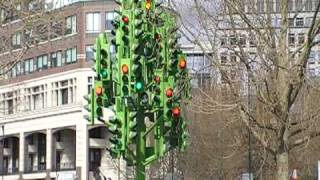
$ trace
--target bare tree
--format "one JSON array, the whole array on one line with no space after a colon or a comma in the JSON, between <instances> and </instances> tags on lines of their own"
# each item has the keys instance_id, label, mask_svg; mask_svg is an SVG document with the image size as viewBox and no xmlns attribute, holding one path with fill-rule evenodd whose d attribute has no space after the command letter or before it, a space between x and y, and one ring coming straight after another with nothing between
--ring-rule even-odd
<instances>
[{"instance_id":1,"label":"bare tree","mask_svg":"<svg viewBox=\"0 0 320 180\"><path fill-rule=\"evenodd\" d=\"M46 1L42 0L31 0L27 1L19 0L2 0L0 3L0 52L1 56L0 67L0 75L4 75L10 71L15 65L23 59L25 55L31 48L35 48L43 42L60 36L64 33L65 29L64 17L63 12L58 9L54 9L55 5L54 2L60 2L58 1L53 1L50 4L50 0Z\"/></svg>"},{"instance_id":2,"label":"bare tree","mask_svg":"<svg viewBox=\"0 0 320 180\"><path fill-rule=\"evenodd\" d=\"M226 86L232 101L220 101L207 91L200 91L201 96L206 98L194 100L193 109L197 108L198 112L207 113L236 113L240 122L247 127L256 141L275 161L274 171L275 179L284 180L289 179L289 159L307 145L320 135L320 130L316 128L319 124L318 109L318 101L314 102L314 96L308 95L311 91L316 93L320 86L307 74L308 60L312 49L317 48L319 43L317 37L320 26L319 11L320 5L319 1L298 1L284 0L274 1L268 0L264 1L256 0L223 0L219 1L190 0L172 3L183 26L182 32L188 40L197 46L204 52L211 52L205 56L210 59L213 74L217 76L217 87L222 84ZM302 17L304 8L309 8L310 2L313 7L310 22L297 37L293 35L298 34L292 26L293 20ZM226 118L225 120L230 122L236 118ZM303 98L307 93L309 98ZM304 111L300 111L303 106Z\"/></svg>"}]
</instances>

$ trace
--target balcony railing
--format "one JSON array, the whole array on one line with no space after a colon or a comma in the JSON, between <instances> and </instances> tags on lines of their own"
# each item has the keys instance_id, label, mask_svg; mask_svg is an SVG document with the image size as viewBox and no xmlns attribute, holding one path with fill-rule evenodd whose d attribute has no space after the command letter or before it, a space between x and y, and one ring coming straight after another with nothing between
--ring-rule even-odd
<instances>
[{"instance_id":1,"label":"balcony railing","mask_svg":"<svg viewBox=\"0 0 320 180\"><path fill-rule=\"evenodd\" d=\"M30 145L29 143L28 148L28 152L31 153L36 153L37 151L37 147L34 145Z\"/></svg>"},{"instance_id":2,"label":"balcony railing","mask_svg":"<svg viewBox=\"0 0 320 180\"><path fill-rule=\"evenodd\" d=\"M73 162L67 162L63 163L57 163L55 169L57 171L64 171L73 170L77 169L75 167L75 163Z\"/></svg>"},{"instance_id":3,"label":"balcony railing","mask_svg":"<svg viewBox=\"0 0 320 180\"><path fill-rule=\"evenodd\" d=\"M13 168L8 168L0 169L0 175L7 175L18 174L19 172L19 168L17 167L11 167Z\"/></svg>"},{"instance_id":4,"label":"balcony railing","mask_svg":"<svg viewBox=\"0 0 320 180\"><path fill-rule=\"evenodd\" d=\"M28 166L26 169L25 173L33 173L42 172L46 171L46 164L44 163L45 164L40 164L37 166Z\"/></svg>"},{"instance_id":5,"label":"balcony railing","mask_svg":"<svg viewBox=\"0 0 320 180\"><path fill-rule=\"evenodd\" d=\"M89 141L90 148L106 148L107 146L107 141L105 139L101 138L90 138Z\"/></svg>"},{"instance_id":6,"label":"balcony railing","mask_svg":"<svg viewBox=\"0 0 320 180\"><path fill-rule=\"evenodd\" d=\"M100 168L101 163L97 162L89 162L89 171L94 171L98 170L99 166Z\"/></svg>"}]
</instances>

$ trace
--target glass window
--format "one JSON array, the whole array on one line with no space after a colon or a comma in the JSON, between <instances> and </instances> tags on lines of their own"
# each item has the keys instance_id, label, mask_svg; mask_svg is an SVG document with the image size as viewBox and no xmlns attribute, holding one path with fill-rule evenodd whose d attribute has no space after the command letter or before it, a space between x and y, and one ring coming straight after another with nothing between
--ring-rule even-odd
<instances>
[{"instance_id":1,"label":"glass window","mask_svg":"<svg viewBox=\"0 0 320 180\"><path fill-rule=\"evenodd\" d=\"M28 74L33 72L33 59L28 59L24 61L24 64L25 74Z\"/></svg>"},{"instance_id":2,"label":"glass window","mask_svg":"<svg viewBox=\"0 0 320 180\"><path fill-rule=\"evenodd\" d=\"M288 18L290 28L291 27L295 26L294 25L294 18Z\"/></svg>"},{"instance_id":3,"label":"glass window","mask_svg":"<svg viewBox=\"0 0 320 180\"><path fill-rule=\"evenodd\" d=\"M298 36L298 41L299 45L302 45L304 43L305 39L305 34L303 33L299 33Z\"/></svg>"},{"instance_id":4,"label":"glass window","mask_svg":"<svg viewBox=\"0 0 320 180\"><path fill-rule=\"evenodd\" d=\"M94 54L93 50L94 46L92 45L86 45L86 60L89 61L94 59Z\"/></svg>"},{"instance_id":5,"label":"glass window","mask_svg":"<svg viewBox=\"0 0 320 180\"><path fill-rule=\"evenodd\" d=\"M222 36L220 40L220 45L223 47L227 45L227 37L226 36Z\"/></svg>"},{"instance_id":6,"label":"glass window","mask_svg":"<svg viewBox=\"0 0 320 180\"><path fill-rule=\"evenodd\" d=\"M43 56L38 56L37 59L37 70L40 71L43 69L49 68L48 67L48 62L47 55L41 55Z\"/></svg>"},{"instance_id":7,"label":"glass window","mask_svg":"<svg viewBox=\"0 0 320 180\"><path fill-rule=\"evenodd\" d=\"M44 57L43 55L43 69L47 69L48 67L48 58L46 54Z\"/></svg>"},{"instance_id":8,"label":"glass window","mask_svg":"<svg viewBox=\"0 0 320 180\"><path fill-rule=\"evenodd\" d=\"M311 64L315 64L315 52L313 51L311 51L309 56L308 63Z\"/></svg>"},{"instance_id":9,"label":"glass window","mask_svg":"<svg viewBox=\"0 0 320 180\"><path fill-rule=\"evenodd\" d=\"M239 45L243 47L247 46L246 45L246 36L244 35L240 35L239 41Z\"/></svg>"},{"instance_id":10,"label":"glass window","mask_svg":"<svg viewBox=\"0 0 320 180\"><path fill-rule=\"evenodd\" d=\"M71 49L67 49L65 52L65 59L67 64L72 63L77 61L77 57L76 48L69 48Z\"/></svg>"},{"instance_id":11,"label":"glass window","mask_svg":"<svg viewBox=\"0 0 320 180\"><path fill-rule=\"evenodd\" d=\"M1 8L0 11L0 21L1 23L5 23L6 17L5 9Z\"/></svg>"},{"instance_id":12,"label":"glass window","mask_svg":"<svg viewBox=\"0 0 320 180\"><path fill-rule=\"evenodd\" d=\"M313 17L306 17L305 26L306 26L310 27L312 23L313 19Z\"/></svg>"},{"instance_id":13,"label":"glass window","mask_svg":"<svg viewBox=\"0 0 320 180\"><path fill-rule=\"evenodd\" d=\"M194 54L193 58L194 68L197 72L198 70L198 73L202 73L204 69L204 58L203 54Z\"/></svg>"},{"instance_id":14,"label":"glass window","mask_svg":"<svg viewBox=\"0 0 320 180\"><path fill-rule=\"evenodd\" d=\"M57 63L57 67L60 67L62 64L62 53L63 52L59 51L56 53Z\"/></svg>"},{"instance_id":15,"label":"glass window","mask_svg":"<svg viewBox=\"0 0 320 180\"><path fill-rule=\"evenodd\" d=\"M71 49L67 49L69 50L66 50L65 54L66 60L67 65L69 63L71 63L71 59L72 57L71 53Z\"/></svg>"},{"instance_id":16,"label":"glass window","mask_svg":"<svg viewBox=\"0 0 320 180\"><path fill-rule=\"evenodd\" d=\"M20 66L21 70L20 68L21 74L22 75L26 74L25 73L24 64L23 60L22 62L19 62Z\"/></svg>"},{"instance_id":17,"label":"glass window","mask_svg":"<svg viewBox=\"0 0 320 180\"><path fill-rule=\"evenodd\" d=\"M288 39L288 44L290 45L294 45L295 43L295 34L289 34Z\"/></svg>"},{"instance_id":18,"label":"glass window","mask_svg":"<svg viewBox=\"0 0 320 180\"><path fill-rule=\"evenodd\" d=\"M16 66L13 66L11 70L12 70L12 77L16 77Z\"/></svg>"},{"instance_id":19,"label":"glass window","mask_svg":"<svg viewBox=\"0 0 320 180\"><path fill-rule=\"evenodd\" d=\"M21 32L19 32L15 33L12 37L12 44L13 48L17 48L21 47Z\"/></svg>"},{"instance_id":20,"label":"glass window","mask_svg":"<svg viewBox=\"0 0 320 180\"><path fill-rule=\"evenodd\" d=\"M15 67L16 67L16 72L17 76L19 76L21 72L21 69L20 62L18 62Z\"/></svg>"},{"instance_id":21,"label":"glass window","mask_svg":"<svg viewBox=\"0 0 320 180\"><path fill-rule=\"evenodd\" d=\"M268 5L267 3L268 7L268 10L270 13L274 12L274 2L271 0L267 1Z\"/></svg>"},{"instance_id":22,"label":"glass window","mask_svg":"<svg viewBox=\"0 0 320 180\"><path fill-rule=\"evenodd\" d=\"M37 70L39 70L37 71L42 70L43 63L42 58L41 56L37 58Z\"/></svg>"},{"instance_id":23,"label":"glass window","mask_svg":"<svg viewBox=\"0 0 320 180\"><path fill-rule=\"evenodd\" d=\"M67 104L68 104L68 88L63 88L65 89L61 89L61 101L62 105Z\"/></svg>"},{"instance_id":24,"label":"glass window","mask_svg":"<svg viewBox=\"0 0 320 180\"><path fill-rule=\"evenodd\" d=\"M305 10L308 11L312 11L313 9L313 0L306 0L305 5Z\"/></svg>"},{"instance_id":25,"label":"glass window","mask_svg":"<svg viewBox=\"0 0 320 180\"><path fill-rule=\"evenodd\" d=\"M309 76L314 77L316 74L315 69L311 68L313 69L310 68L309 71Z\"/></svg>"},{"instance_id":26,"label":"glass window","mask_svg":"<svg viewBox=\"0 0 320 180\"><path fill-rule=\"evenodd\" d=\"M316 53L316 57L318 58L316 58L319 65L320 61L319 62L320 58L320 52L319 49Z\"/></svg>"},{"instance_id":27,"label":"glass window","mask_svg":"<svg viewBox=\"0 0 320 180\"><path fill-rule=\"evenodd\" d=\"M237 41L235 36L233 35L231 36L230 37L230 44L231 46L235 46L236 45L236 41Z\"/></svg>"},{"instance_id":28,"label":"glass window","mask_svg":"<svg viewBox=\"0 0 320 180\"><path fill-rule=\"evenodd\" d=\"M76 26L77 25L76 20L76 16L74 15L72 16L70 16L66 18L66 27L65 34L71 34L76 33L77 29Z\"/></svg>"},{"instance_id":29,"label":"glass window","mask_svg":"<svg viewBox=\"0 0 320 180\"><path fill-rule=\"evenodd\" d=\"M57 52L53 52L55 53L51 53L50 62L51 60L51 66L53 67L57 67Z\"/></svg>"},{"instance_id":30,"label":"glass window","mask_svg":"<svg viewBox=\"0 0 320 180\"><path fill-rule=\"evenodd\" d=\"M280 12L280 0L275 0L276 6L276 12Z\"/></svg>"},{"instance_id":31,"label":"glass window","mask_svg":"<svg viewBox=\"0 0 320 180\"><path fill-rule=\"evenodd\" d=\"M265 12L264 5L264 0L258 0L257 3L257 7L258 13L264 13Z\"/></svg>"},{"instance_id":32,"label":"glass window","mask_svg":"<svg viewBox=\"0 0 320 180\"><path fill-rule=\"evenodd\" d=\"M101 28L101 16L99 12L94 12L96 13L87 13L86 16L86 32L89 33L95 33L100 32Z\"/></svg>"},{"instance_id":33,"label":"glass window","mask_svg":"<svg viewBox=\"0 0 320 180\"><path fill-rule=\"evenodd\" d=\"M296 26L299 27L303 27L304 25L304 19L302 18L296 18Z\"/></svg>"},{"instance_id":34,"label":"glass window","mask_svg":"<svg viewBox=\"0 0 320 180\"><path fill-rule=\"evenodd\" d=\"M295 3L296 11L302 11L303 9L303 4L302 0L295 0Z\"/></svg>"},{"instance_id":35,"label":"glass window","mask_svg":"<svg viewBox=\"0 0 320 180\"><path fill-rule=\"evenodd\" d=\"M224 54L222 54L220 58L221 58L221 64L226 64L227 62L227 56Z\"/></svg>"},{"instance_id":36,"label":"glass window","mask_svg":"<svg viewBox=\"0 0 320 180\"><path fill-rule=\"evenodd\" d=\"M114 12L106 12L106 18L105 27L106 25L105 29L108 30L112 30L113 28L112 21L116 15L116 13Z\"/></svg>"},{"instance_id":37,"label":"glass window","mask_svg":"<svg viewBox=\"0 0 320 180\"><path fill-rule=\"evenodd\" d=\"M34 61L35 60L31 59L29 61L30 65L29 63L30 69L29 73L30 72L33 72L34 70Z\"/></svg>"},{"instance_id":38,"label":"glass window","mask_svg":"<svg viewBox=\"0 0 320 180\"><path fill-rule=\"evenodd\" d=\"M293 4L293 0L288 0L288 5L287 3L288 9L288 11L291 12L294 10Z\"/></svg>"},{"instance_id":39,"label":"glass window","mask_svg":"<svg viewBox=\"0 0 320 180\"><path fill-rule=\"evenodd\" d=\"M8 114L13 114L13 108L14 110L13 101L11 98L11 100L7 100L8 112Z\"/></svg>"},{"instance_id":40,"label":"glass window","mask_svg":"<svg viewBox=\"0 0 320 180\"><path fill-rule=\"evenodd\" d=\"M51 67L58 67L62 65L62 55L61 51L59 51L51 53L51 57L50 59L51 63Z\"/></svg>"},{"instance_id":41,"label":"glass window","mask_svg":"<svg viewBox=\"0 0 320 180\"><path fill-rule=\"evenodd\" d=\"M16 7L16 11L20 11L21 9L21 4L17 4Z\"/></svg>"},{"instance_id":42,"label":"glass window","mask_svg":"<svg viewBox=\"0 0 320 180\"><path fill-rule=\"evenodd\" d=\"M77 60L77 55L76 48L72 48L71 51L71 56L72 56L71 60L72 62L76 62Z\"/></svg>"}]
</instances>

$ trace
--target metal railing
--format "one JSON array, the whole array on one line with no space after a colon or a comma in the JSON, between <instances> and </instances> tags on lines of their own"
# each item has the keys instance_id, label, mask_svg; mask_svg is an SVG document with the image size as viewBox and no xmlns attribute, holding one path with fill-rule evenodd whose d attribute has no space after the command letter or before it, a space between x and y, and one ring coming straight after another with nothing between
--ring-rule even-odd
<instances>
[{"instance_id":1,"label":"metal railing","mask_svg":"<svg viewBox=\"0 0 320 180\"><path fill-rule=\"evenodd\" d=\"M74 170L76 169L75 162L67 162L63 163L57 163L53 169L57 171L61 171Z\"/></svg>"},{"instance_id":2,"label":"metal railing","mask_svg":"<svg viewBox=\"0 0 320 180\"><path fill-rule=\"evenodd\" d=\"M89 162L89 171L93 171L97 170L100 166L101 163L97 162Z\"/></svg>"},{"instance_id":3,"label":"metal railing","mask_svg":"<svg viewBox=\"0 0 320 180\"><path fill-rule=\"evenodd\" d=\"M5 168L2 170L0 170L0 175L7 175L18 174L19 172L19 168L17 167L14 167L10 168Z\"/></svg>"},{"instance_id":4,"label":"metal railing","mask_svg":"<svg viewBox=\"0 0 320 180\"><path fill-rule=\"evenodd\" d=\"M40 164L37 166L29 166L25 169L25 173L33 173L42 172L46 171L46 164Z\"/></svg>"}]
</instances>

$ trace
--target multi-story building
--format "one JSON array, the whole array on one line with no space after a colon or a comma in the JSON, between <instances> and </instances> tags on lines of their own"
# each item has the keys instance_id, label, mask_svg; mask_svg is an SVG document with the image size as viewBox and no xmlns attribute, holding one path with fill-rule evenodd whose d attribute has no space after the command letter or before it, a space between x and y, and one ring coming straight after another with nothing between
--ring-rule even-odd
<instances>
[{"instance_id":1,"label":"multi-story building","mask_svg":"<svg viewBox=\"0 0 320 180\"><path fill-rule=\"evenodd\" d=\"M93 54L92 47L99 32L110 31L116 5L113 1L83 1L79 0L67 1L55 1L43 3L48 11L55 11L59 12L58 22L53 22L48 19L42 22L48 25L39 37L34 30L42 27L27 24L22 17L5 9L0 10L1 29L7 33L11 40L8 46L1 45L0 51L0 124L1 128L0 175L6 179L98 179L102 177L116 179L123 173L119 166L119 162L111 159L106 149L108 145L108 131L104 125L89 125L83 117L85 113L82 105L86 102L82 97L88 93L94 79L94 73L91 69ZM39 1L29 1L25 4L15 4L17 10L31 11L39 8Z\"/></svg>"},{"instance_id":2,"label":"multi-story building","mask_svg":"<svg viewBox=\"0 0 320 180\"><path fill-rule=\"evenodd\" d=\"M224 88L225 81L221 77L221 72L226 71L226 75L231 81L240 83L240 91L239 95L243 96L248 105L252 110L256 110L262 107L255 99L255 86L250 86L250 82L246 71L240 58L245 58L255 69L264 57L264 68L272 68L272 53L268 52L271 48L263 48L267 43L262 40L263 35L255 35L254 32L259 30L262 34L272 28L274 33L268 36L269 40L273 39L277 39L280 33L281 19L280 6L281 0L240 0L236 1L229 1L230 3L235 2L235 7L229 6L233 8L241 8L240 12L246 15L247 20L253 23L254 29L246 24L244 16L240 16L238 12L227 12L227 7L221 10L221 14L209 16L212 10L209 6L214 4L218 7L220 3L209 3L197 4L198 8L196 14L201 17L186 17L191 22L185 22L186 26L190 25L191 33L185 32L190 35L189 39L194 40L197 45L183 46L188 55L188 67L192 70L194 86L205 87L214 83L218 83L217 87L213 85L209 92L218 87ZM308 33L314 17L319 0L288 0L288 12L289 22L287 44L288 55L293 62L299 58L301 47L307 39ZM312 48L306 68L307 77L314 77L320 75L320 47L318 45ZM244 155L244 160L240 167L242 172L251 173L256 177L259 171L253 170L258 163L259 155L256 156L253 149L246 158ZM260 176L272 177L274 172L263 171ZM315 168L316 158L309 167ZM319 42L320 36L318 35L314 41ZM221 92L222 96L227 91L224 89ZM252 146L254 146L256 140L252 140ZM210 53L215 55L210 57ZM204 41L200 41L201 37ZM209 38L210 42L206 42ZM251 144L249 140L249 148ZM302 166L307 164L299 164ZM301 106L296 105L296 108Z\"/></svg>"},{"instance_id":3,"label":"multi-story building","mask_svg":"<svg viewBox=\"0 0 320 180\"><path fill-rule=\"evenodd\" d=\"M219 42L217 45L218 52L221 65L227 65L238 60L237 50L239 52L241 48L247 52L250 59L259 59L259 48L263 50L264 42L260 39L256 39L257 37L261 38L263 35L255 35L253 28L248 26L243 17L241 17L235 12L232 20L228 19L228 15L221 16L221 25L217 30ZM291 59L296 59L300 55L299 50L301 51L301 46L305 43L317 6L319 2L318 0L288 0L287 6L288 10L288 20L289 22L287 43L290 56ZM260 32L267 31L268 26L274 29L274 38L277 39L277 34L280 33L281 23L281 19L282 19L280 10L281 2L280 0L250 0L246 1L241 1L241 7L240 7L250 20L250 22L254 24L254 28L259 28L260 24ZM312 48L307 66L309 76L316 76L320 75L320 50L318 45ZM315 42L319 40L320 36L316 36Z\"/></svg>"}]
</instances>

